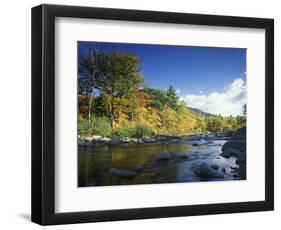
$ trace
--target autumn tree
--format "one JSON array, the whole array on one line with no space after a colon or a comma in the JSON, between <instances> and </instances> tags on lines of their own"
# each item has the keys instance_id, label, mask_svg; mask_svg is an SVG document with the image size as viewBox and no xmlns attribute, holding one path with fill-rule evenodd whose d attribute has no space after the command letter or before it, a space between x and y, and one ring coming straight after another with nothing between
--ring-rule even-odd
<instances>
[{"instance_id":1,"label":"autumn tree","mask_svg":"<svg viewBox=\"0 0 281 230\"><path fill-rule=\"evenodd\" d=\"M99 90L101 94L105 95L107 101L109 117L110 119L111 125L113 128L117 117L117 104L118 100L126 98L130 98L131 95L134 94L134 90L138 85L144 81L144 79L140 71L140 60L137 55L118 52L112 52L110 53L100 53L97 60L98 70L96 73L95 82L95 87Z\"/></svg>"}]
</instances>

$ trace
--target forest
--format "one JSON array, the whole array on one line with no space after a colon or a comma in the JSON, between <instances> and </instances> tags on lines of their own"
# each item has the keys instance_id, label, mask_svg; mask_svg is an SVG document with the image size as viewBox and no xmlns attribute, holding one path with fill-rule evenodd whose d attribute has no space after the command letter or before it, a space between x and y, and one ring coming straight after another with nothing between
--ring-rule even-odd
<instances>
[{"instance_id":1,"label":"forest","mask_svg":"<svg viewBox=\"0 0 281 230\"><path fill-rule=\"evenodd\" d=\"M234 131L242 127L246 126L246 104L241 109L241 116L225 116L209 114L195 108L189 108L187 104L179 98L174 87L172 86L173 76L171 76L171 85L168 89L150 88L148 79L143 74L141 70L141 60L137 54L114 51L110 52L100 51L97 45L94 45L86 57L78 56L78 135L84 137L96 135L107 137L115 136L122 137L132 137L136 138L149 137L156 135L163 135L178 136L210 132L223 132ZM161 81L161 75L158 80ZM188 84L188 78L185 83Z\"/></svg>"}]
</instances>

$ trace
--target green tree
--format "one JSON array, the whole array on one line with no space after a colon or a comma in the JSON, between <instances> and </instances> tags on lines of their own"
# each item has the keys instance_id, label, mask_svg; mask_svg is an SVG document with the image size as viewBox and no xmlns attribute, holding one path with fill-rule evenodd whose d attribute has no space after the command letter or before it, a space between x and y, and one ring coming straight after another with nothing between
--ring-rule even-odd
<instances>
[{"instance_id":1,"label":"green tree","mask_svg":"<svg viewBox=\"0 0 281 230\"><path fill-rule=\"evenodd\" d=\"M114 52L110 53L100 53L97 60L98 70L96 74L95 83L95 87L107 98L108 110L111 126L114 127L118 111L116 111L117 99L130 98L135 92L135 88L139 86L144 80L144 79L140 71L140 59L136 55L119 52Z\"/></svg>"},{"instance_id":2,"label":"green tree","mask_svg":"<svg viewBox=\"0 0 281 230\"><path fill-rule=\"evenodd\" d=\"M175 89L171 86L169 86L168 90L166 92L167 101L168 107L169 105L172 109L176 110L178 103L179 100Z\"/></svg>"},{"instance_id":3,"label":"green tree","mask_svg":"<svg viewBox=\"0 0 281 230\"><path fill-rule=\"evenodd\" d=\"M166 93L164 90L151 88L145 87L144 87L142 91L146 94L148 95L149 101L148 106L155 108L159 110L163 110L166 106L168 102L167 100Z\"/></svg>"},{"instance_id":4,"label":"green tree","mask_svg":"<svg viewBox=\"0 0 281 230\"><path fill-rule=\"evenodd\" d=\"M88 112L88 120L90 123L93 107L92 109L93 104L94 86L94 81L96 76L97 68L97 62L99 50L99 44L97 43L93 43L88 56L85 58L81 56L79 56L78 61L78 91L79 95L86 95L87 101L88 101L87 105L88 109L87 114Z\"/></svg>"}]
</instances>

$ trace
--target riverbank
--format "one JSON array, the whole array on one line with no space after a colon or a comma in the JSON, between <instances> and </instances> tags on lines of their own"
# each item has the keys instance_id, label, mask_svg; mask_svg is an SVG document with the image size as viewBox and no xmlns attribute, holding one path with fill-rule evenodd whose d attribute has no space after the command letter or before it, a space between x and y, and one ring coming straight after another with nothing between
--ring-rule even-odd
<instances>
[{"instance_id":1,"label":"riverbank","mask_svg":"<svg viewBox=\"0 0 281 230\"><path fill-rule=\"evenodd\" d=\"M230 132L219 132L215 133L193 134L192 135L180 136L157 135L152 137L134 138L123 138L116 136L112 136L111 138L107 137L98 136L84 137L78 137L78 146L82 148L94 148L106 146L120 146L127 147L130 145L155 145L162 144L179 143L185 141L200 141L223 140L230 140L232 133Z\"/></svg>"}]
</instances>

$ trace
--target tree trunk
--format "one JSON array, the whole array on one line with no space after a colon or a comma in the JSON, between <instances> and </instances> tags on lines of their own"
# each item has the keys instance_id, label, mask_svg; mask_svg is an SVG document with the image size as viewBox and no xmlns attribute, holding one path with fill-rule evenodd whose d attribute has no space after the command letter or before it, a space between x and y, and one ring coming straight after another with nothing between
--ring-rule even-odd
<instances>
[{"instance_id":1,"label":"tree trunk","mask_svg":"<svg viewBox=\"0 0 281 230\"><path fill-rule=\"evenodd\" d=\"M91 90L89 94L90 99L89 97L88 112L88 118L89 124L91 120L92 106L93 98L93 94L94 88L93 90L93 86L92 84ZM91 54L91 58L94 59L95 62L97 62L97 57L99 50L99 46L100 45L93 43L93 49ZM96 73L96 69L94 69L92 75L89 76L92 83L93 84L95 77Z\"/></svg>"},{"instance_id":2,"label":"tree trunk","mask_svg":"<svg viewBox=\"0 0 281 230\"><path fill-rule=\"evenodd\" d=\"M112 105L110 117L111 126L113 129L115 124L114 113L114 109Z\"/></svg>"},{"instance_id":3,"label":"tree trunk","mask_svg":"<svg viewBox=\"0 0 281 230\"><path fill-rule=\"evenodd\" d=\"M115 123L114 116L112 114L110 119L111 125L111 127L114 128Z\"/></svg>"},{"instance_id":4,"label":"tree trunk","mask_svg":"<svg viewBox=\"0 0 281 230\"><path fill-rule=\"evenodd\" d=\"M90 124L91 119L92 105L93 98L92 93L91 91L89 98L90 96L89 100L88 109L88 120Z\"/></svg>"},{"instance_id":5,"label":"tree trunk","mask_svg":"<svg viewBox=\"0 0 281 230\"><path fill-rule=\"evenodd\" d=\"M111 109L110 113L111 111L110 116L111 127L114 128L115 122L114 115L115 111L114 104L114 96L112 96L111 101Z\"/></svg>"}]
</instances>

